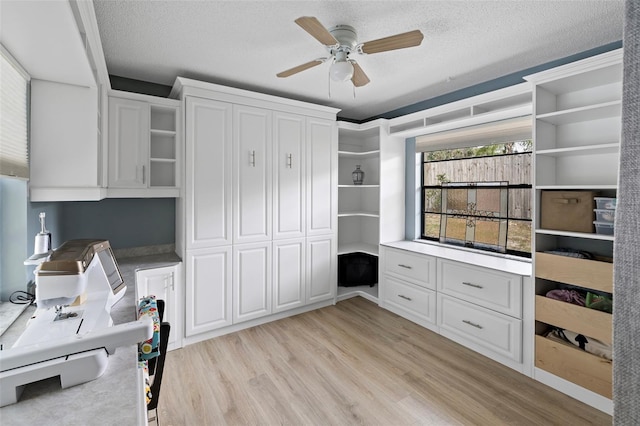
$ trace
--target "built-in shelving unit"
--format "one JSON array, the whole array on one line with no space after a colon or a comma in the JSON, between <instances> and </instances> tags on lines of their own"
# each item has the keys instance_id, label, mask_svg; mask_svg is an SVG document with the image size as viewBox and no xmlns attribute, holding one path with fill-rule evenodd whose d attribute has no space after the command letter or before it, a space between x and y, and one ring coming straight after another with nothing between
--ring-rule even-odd
<instances>
[{"instance_id":1,"label":"built-in shelving unit","mask_svg":"<svg viewBox=\"0 0 640 426\"><path fill-rule=\"evenodd\" d=\"M402 239L404 232L404 195L396 189L403 186L404 172L404 138L393 138L388 136L388 125L386 120L377 120L360 125L338 121L339 136L338 165L338 256L356 253L378 256L380 242ZM338 287L338 301L357 294L377 302L378 298L378 286ZM365 174L363 184L354 185L352 173L358 165Z\"/></svg>"},{"instance_id":2,"label":"built-in shelving unit","mask_svg":"<svg viewBox=\"0 0 640 426\"><path fill-rule=\"evenodd\" d=\"M150 165L150 187L176 187L176 182L177 146L176 139L177 131L176 127L178 110L175 108L170 108L152 105L150 111L150 146L149 151L150 155L149 159Z\"/></svg>"},{"instance_id":3,"label":"built-in shelving unit","mask_svg":"<svg viewBox=\"0 0 640 426\"><path fill-rule=\"evenodd\" d=\"M535 313L535 378L606 412L612 412L612 362L574 346L544 337L551 328L558 327L608 344L612 343L612 314L544 297L549 290L562 288L613 296L613 235L598 234L594 228L591 232L576 232L559 229L545 229L541 227L541 217L544 213L541 204L541 191L591 191L595 196L616 197L619 157L619 141L621 126L622 50L617 50L526 77L534 86L534 108L535 218L534 237ZM594 255L594 259L580 259L549 253L559 248L586 251Z\"/></svg>"}]
</instances>

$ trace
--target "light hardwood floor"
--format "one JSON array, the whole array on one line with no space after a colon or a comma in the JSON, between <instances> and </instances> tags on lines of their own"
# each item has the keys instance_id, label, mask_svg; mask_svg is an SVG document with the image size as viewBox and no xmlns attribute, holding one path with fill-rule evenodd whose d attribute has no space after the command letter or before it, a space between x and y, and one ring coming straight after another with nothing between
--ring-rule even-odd
<instances>
[{"instance_id":1,"label":"light hardwood floor","mask_svg":"<svg viewBox=\"0 0 640 426\"><path fill-rule=\"evenodd\" d=\"M158 411L161 425L421 425L611 425L611 417L387 311L358 296L328 307L202 342L168 353Z\"/></svg>"}]
</instances>

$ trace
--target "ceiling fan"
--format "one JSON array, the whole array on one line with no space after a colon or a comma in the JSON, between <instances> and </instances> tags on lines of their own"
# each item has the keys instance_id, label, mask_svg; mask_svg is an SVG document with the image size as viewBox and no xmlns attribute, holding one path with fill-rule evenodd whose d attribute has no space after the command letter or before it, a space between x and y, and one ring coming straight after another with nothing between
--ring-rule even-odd
<instances>
[{"instance_id":1,"label":"ceiling fan","mask_svg":"<svg viewBox=\"0 0 640 426\"><path fill-rule=\"evenodd\" d=\"M420 30L415 30L363 43L358 43L356 29L347 25L338 25L328 30L314 17L300 17L294 21L317 40L324 45L330 56L314 60L297 66L277 74L277 77L284 78L296 74L325 62L331 59L330 78L335 81L346 81L350 79L355 87L360 87L368 84L370 80L356 61L350 56L356 53L361 54L372 54L410 47L419 46L424 37Z\"/></svg>"}]
</instances>

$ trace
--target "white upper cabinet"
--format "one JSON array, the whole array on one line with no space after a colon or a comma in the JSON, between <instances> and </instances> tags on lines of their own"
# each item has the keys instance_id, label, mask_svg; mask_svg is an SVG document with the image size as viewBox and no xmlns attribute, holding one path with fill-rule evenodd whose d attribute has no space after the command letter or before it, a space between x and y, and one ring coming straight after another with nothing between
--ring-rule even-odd
<instances>
[{"instance_id":1,"label":"white upper cabinet","mask_svg":"<svg viewBox=\"0 0 640 426\"><path fill-rule=\"evenodd\" d=\"M135 100L116 98L109 98L109 187L126 188L146 188L148 177L147 154L149 147L149 105L145 102Z\"/></svg>"},{"instance_id":2,"label":"white upper cabinet","mask_svg":"<svg viewBox=\"0 0 640 426\"><path fill-rule=\"evenodd\" d=\"M273 239L305 237L305 222L306 218L305 205L305 118L299 115L275 112L273 117Z\"/></svg>"},{"instance_id":3,"label":"white upper cabinet","mask_svg":"<svg viewBox=\"0 0 640 426\"><path fill-rule=\"evenodd\" d=\"M180 146L179 129L180 125L179 114L179 102L150 96L115 91L111 91L109 99L108 130L108 197L175 197L179 195Z\"/></svg>"},{"instance_id":4,"label":"white upper cabinet","mask_svg":"<svg viewBox=\"0 0 640 426\"><path fill-rule=\"evenodd\" d=\"M337 198L336 194L337 182L337 129L335 121L312 118L308 118L306 131L307 161L307 204L307 236L330 234L336 232L337 210Z\"/></svg>"},{"instance_id":5,"label":"white upper cabinet","mask_svg":"<svg viewBox=\"0 0 640 426\"><path fill-rule=\"evenodd\" d=\"M231 144L232 126L232 106L228 103L189 96L186 100L186 196L187 249L232 244L232 148Z\"/></svg>"},{"instance_id":6,"label":"white upper cabinet","mask_svg":"<svg viewBox=\"0 0 640 426\"><path fill-rule=\"evenodd\" d=\"M272 115L270 110L241 105L233 105L234 193L234 243L240 243L271 240L272 219L271 212L272 204L271 193L272 189L271 156Z\"/></svg>"}]
</instances>

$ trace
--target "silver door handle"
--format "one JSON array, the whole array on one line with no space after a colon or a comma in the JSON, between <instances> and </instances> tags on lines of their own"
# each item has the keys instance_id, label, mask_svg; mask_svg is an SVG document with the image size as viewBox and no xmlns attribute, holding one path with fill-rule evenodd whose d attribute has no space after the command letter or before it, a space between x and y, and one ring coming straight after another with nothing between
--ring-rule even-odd
<instances>
[{"instance_id":1,"label":"silver door handle","mask_svg":"<svg viewBox=\"0 0 640 426\"><path fill-rule=\"evenodd\" d=\"M466 282L462 282L462 284L468 286L480 289L484 288L483 287L482 285Z\"/></svg>"},{"instance_id":2,"label":"silver door handle","mask_svg":"<svg viewBox=\"0 0 640 426\"><path fill-rule=\"evenodd\" d=\"M483 329L484 328L480 325L472 322L473 321L467 320L462 320L463 323L467 324L479 329Z\"/></svg>"},{"instance_id":3,"label":"silver door handle","mask_svg":"<svg viewBox=\"0 0 640 426\"><path fill-rule=\"evenodd\" d=\"M142 168L142 183L145 184L146 184L146 174L145 165L143 165Z\"/></svg>"},{"instance_id":4,"label":"silver door handle","mask_svg":"<svg viewBox=\"0 0 640 426\"><path fill-rule=\"evenodd\" d=\"M288 154L287 157L287 166L288 168L292 168L292 154Z\"/></svg>"},{"instance_id":5,"label":"silver door handle","mask_svg":"<svg viewBox=\"0 0 640 426\"><path fill-rule=\"evenodd\" d=\"M402 298L409 301L412 301L412 298L402 295L399 294L398 297Z\"/></svg>"},{"instance_id":6,"label":"silver door handle","mask_svg":"<svg viewBox=\"0 0 640 426\"><path fill-rule=\"evenodd\" d=\"M253 150L249 152L249 162L251 167L255 167L255 150Z\"/></svg>"},{"instance_id":7,"label":"silver door handle","mask_svg":"<svg viewBox=\"0 0 640 426\"><path fill-rule=\"evenodd\" d=\"M398 266L406 269L412 269L412 267L407 265L402 264L398 264Z\"/></svg>"}]
</instances>

